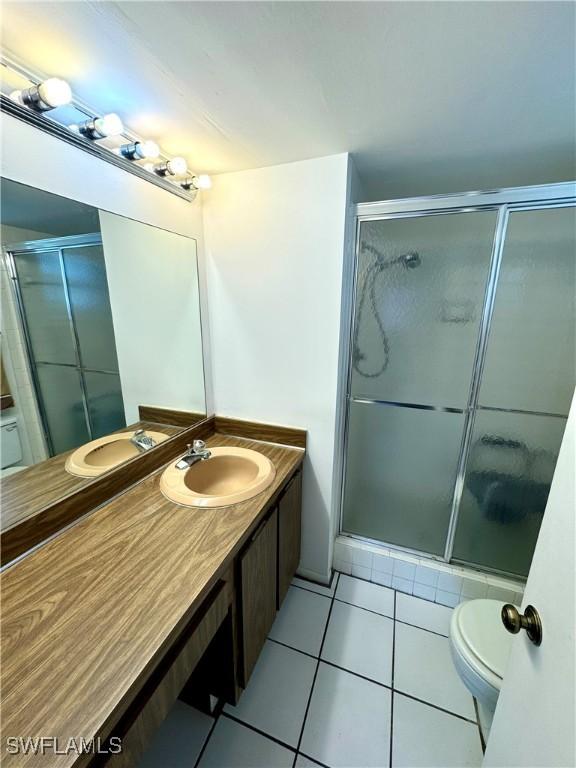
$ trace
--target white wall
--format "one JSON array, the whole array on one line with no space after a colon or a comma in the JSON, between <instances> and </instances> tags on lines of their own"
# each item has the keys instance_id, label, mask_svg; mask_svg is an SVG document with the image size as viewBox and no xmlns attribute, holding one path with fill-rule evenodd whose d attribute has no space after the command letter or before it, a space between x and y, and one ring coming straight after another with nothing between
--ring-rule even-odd
<instances>
[{"instance_id":1,"label":"white wall","mask_svg":"<svg viewBox=\"0 0 576 768\"><path fill-rule=\"evenodd\" d=\"M202 195L191 203L125 171L44 133L2 112L0 116L0 139L1 175L9 179L92 205L97 208L197 239L202 303L202 317L206 316L205 270L203 256ZM210 377L210 349L207 321L203 325L203 341L207 378L207 397L209 413L213 410Z\"/></svg>"},{"instance_id":2,"label":"white wall","mask_svg":"<svg viewBox=\"0 0 576 768\"><path fill-rule=\"evenodd\" d=\"M100 211L100 223L126 420L128 424L138 421L138 405L156 405L205 414L204 378L199 307L199 290L195 240L105 212Z\"/></svg>"},{"instance_id":3,"label":"white wall","mask_svg":"<svg viewBox=\"0 0 576 768\"><path fill-rule=\"evenodd\" d=\"M334 490L334 464L342 277L348 180L348 155L341 155L218 176L204 206L210 328L212 345L215 409L218 414L308 429L308 454L305 465L301 573L326 581L330 574L333 519L337 505Z\"/></svg>"}]
</instances>

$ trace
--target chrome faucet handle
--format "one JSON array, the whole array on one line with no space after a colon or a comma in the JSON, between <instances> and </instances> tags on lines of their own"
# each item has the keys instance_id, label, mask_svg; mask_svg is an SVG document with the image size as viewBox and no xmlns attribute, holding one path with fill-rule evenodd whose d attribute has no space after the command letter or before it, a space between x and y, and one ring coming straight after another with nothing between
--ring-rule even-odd
<instances>
[{"instance_id":1,"label":"chrome faucet handle","mask_svg":"<svg viewBox=\"0 0 576 768\"><path fill-rule=\"evenodd\" d=\"M193 445L193 451L196 452L200 452L205 450L206 449L206 445L204 441L202 440L194 440Z\"/></svg>"}]
</instances>

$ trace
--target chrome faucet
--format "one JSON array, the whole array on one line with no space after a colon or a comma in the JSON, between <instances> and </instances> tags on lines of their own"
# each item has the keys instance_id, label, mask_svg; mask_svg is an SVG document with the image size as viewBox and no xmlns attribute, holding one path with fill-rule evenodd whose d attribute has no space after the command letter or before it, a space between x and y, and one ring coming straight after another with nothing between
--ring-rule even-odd
<instances>
[{"instance_id":1,"label":"chrome faucet","mask_svg":"<svg viewBox=\"0 0 576 768\"><path fill-rule=\"evenodd\" d=\"M200 440L195 440L192 445L187 444L188 451L175 465L177 469L185 470L189 468L199 461L210 459L211 454L210 450L207 449L204 441Z\"/></svg>"},{"instance_id":2,"label":"chrome faucet","mask_svg":"<svg viewBox=\"0 0 576 768\"><path fill-rule=\"evenodd\" d=\"M133 435L130 439L130 442L137 447L139 451L143 452L152 448L157 444L156 441L145 433L144 429L140 429L135 431Z\"/></svg>"}]
</instances>

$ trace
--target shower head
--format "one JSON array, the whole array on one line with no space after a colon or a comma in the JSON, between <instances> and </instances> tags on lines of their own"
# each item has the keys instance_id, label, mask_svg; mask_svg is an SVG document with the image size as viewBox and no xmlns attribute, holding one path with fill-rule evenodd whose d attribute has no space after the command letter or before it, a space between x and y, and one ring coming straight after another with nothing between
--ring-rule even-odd
<instances>
[{"instance_id":1,"label":"shower head","mask_svg":"<svg viewBox=\"0 0 576 768\"><path fill-rule=\"evenodd\" d=\"M421 265L421 258L418 252L411 252L401 256L400 259L405 267L409 269L415 269Z\"/></svg>"},{"instance_id":2,"label":"shower head","mask_svg":"<svg viewBox=\"0 0 576 768\"><path fill-rule=\"evenodd\" d=\"M381 271L382 270L397 264L400 263L407 269L415 269L421 265L421 258L418 252L415 251L406 253L394 258L386 259L383 253L373 246L365 241L361 241L361 252L368 251L377 257L377 265Z\"/></svg>"}]
</instances>

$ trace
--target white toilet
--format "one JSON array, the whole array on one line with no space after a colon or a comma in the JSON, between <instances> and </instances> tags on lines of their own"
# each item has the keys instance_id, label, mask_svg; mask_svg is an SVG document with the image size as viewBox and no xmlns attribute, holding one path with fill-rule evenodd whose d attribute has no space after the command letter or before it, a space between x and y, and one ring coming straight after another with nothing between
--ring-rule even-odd
<instances>
[{"instance_id":1,"label":"white toilet","mask_svg":"<svg viewBox=\"0 0 576 768\"><path fill-rule=\"evenodd\" d=\"M19 434L18 423L16 417L15 416L2 418L0 422L0 461L1 469L0 476L4 477L15 473L21 471L27 467L20 465L16 466L22 459L22 449Z\"/></svg>"},{"instance_id":2,"label":"white toilet","mask_svg":"<svg viewBox=\"0 0 576 768\"><path fill-rule=\"evenodd\" d=\"M460 604L453 612L450 629L450 646L455 667L461 679L490 719L495 709L512 644L513 636L506 631L501 619L501 610L505 602L488 599L474 599Z\"/></svg>"}]
</instances>

